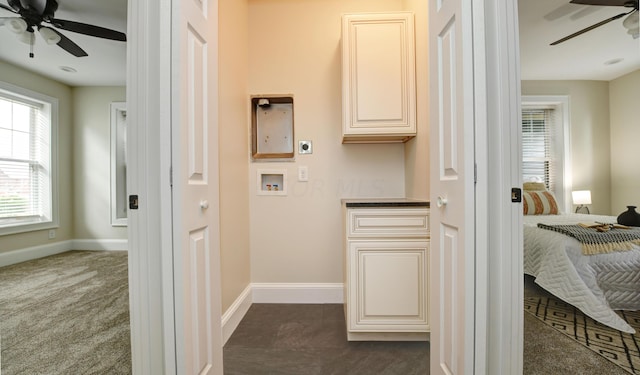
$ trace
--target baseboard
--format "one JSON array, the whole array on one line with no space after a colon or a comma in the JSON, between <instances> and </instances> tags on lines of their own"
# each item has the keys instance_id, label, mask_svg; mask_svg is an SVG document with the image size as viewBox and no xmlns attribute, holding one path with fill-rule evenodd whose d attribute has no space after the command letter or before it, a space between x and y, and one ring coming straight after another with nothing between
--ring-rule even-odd
<instances>
[{"instance_id":1,"label":"baseboard","mask_svg":"<svg viewBox=\"0 0 640 375\"><path fill-rule=\"evenodd\" d=\"M0 267L2 267L26 261L44 257L61 253L71 249L71 240L59 241L48 244L36 246L0 253Z\"/></svg>"},{"instance_id":2,"label":"baseboard","mask_svg":"<svg viewBox=\"0 0 640 375\"><path fill-rule=\"evenodd\" d=\"M104 250L109 251L124 251L128 250L128 240L124 239L75 239L70 242L72 242L71 249L74 250L85 250L100 251Z\"/></svg>"},{"instance_id":3,"label":"baseboard","mask_svg":"<svg viewBox=\"0 0 640 375\"><path fill-rule=\"evenodd\" d=\"M252 287L250 283L221 317L222 324L223 346L231 336L249 309L252 303Z\"/></svg>"},{"instance_id":4,"label":"baseboard","mask_svg":"<svg viewBox=\"0 0 640 375\"><path fill-rule=\"evenodd\" d=\"M344 299L343 294L343 283L252 283L253 303L307 303L311 304L330 303L343 303Z\"/></svg>"},{"instance_id":5,"label":"baseboard","mask_svg":"<svg viewBox=\"0 0 640 375\"><path fill-rule=\"evenodd\" d=\"M76 239L72 240L60 241L47 244L0 253L0 267L6 266L57 254L72 250L86 250L95 251L106 250L113 251L128 250L128 241L125 239L102 239L98 240L86 239Z\"/></svg>"}]
</instances>

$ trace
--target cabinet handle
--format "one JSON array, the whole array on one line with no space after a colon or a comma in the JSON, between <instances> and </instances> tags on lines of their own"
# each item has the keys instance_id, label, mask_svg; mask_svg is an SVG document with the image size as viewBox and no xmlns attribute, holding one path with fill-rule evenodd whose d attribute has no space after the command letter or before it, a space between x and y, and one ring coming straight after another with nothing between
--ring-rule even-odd
<instances>
[{"instance_id":1,"label":"cabinet handle","mask_svg":"<svg viewBox=\"0 0 640 375\"><path fill-rule=\"evenodd\" d=\"M206 200L201 200L200 203L200 208L203 210L207 209L208 207L209 209L209 202Z\"/></svg>"}]
</instances>

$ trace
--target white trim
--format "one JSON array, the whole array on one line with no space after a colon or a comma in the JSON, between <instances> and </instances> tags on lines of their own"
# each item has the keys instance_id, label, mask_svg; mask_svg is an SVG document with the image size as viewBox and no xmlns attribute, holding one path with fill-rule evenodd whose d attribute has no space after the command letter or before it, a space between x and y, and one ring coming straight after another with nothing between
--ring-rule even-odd
<instances>
[{"instance_id":1,"label":"white trim","mask_svg":"<svg viewBox=\"0 0 640 375\"><path fill-rule=\"evenodd\" d=\"M121 158L118 157L123 146L126 147L126 102L110 102L110 188L111 226L127 226L127 215L126 176L126 151L121 154ZM118 216L119 203L124 205L125 214L124 218ZM118 169L124 169L125 173L124 178L118 178ZM122 196L118 196L119 188L123 188L120 192ZM124 121L120 120L124 117Z\"/></svg>"},{"instance_id":2,"label":"white trim","mask_svg":"<svg viewBox=\"0 0 640 375\"><path fill-rule=\"evenodd\" d=\"M558 169L557 178L561 180L560 185L561 191L555 191L556 197L563 212L572 212L572 204L571 193L572 189L571 154L571 145L570 141L571 137L570 108L570 95L524 95L520 98L523 106L536 108L540 106L549 106L556 110L557 116L561 123L555 130L554 139L556 149L562 149L562 154L563 162L558 164Z\"/></svg>"},{"instance_id":3,"label":"white trim","mask_svg":"<svg viewBox=\"0 0 640 375\"><path fill-rule=\"evenodd\" d=\"M476 355L483 358L476 358L475 374L522 374L523 362L523 276L522 249L522 204L510 203L511 187L521 187L522 181L520 157L521 153L520 127L516 125L521 123L520 75L517 0L484 0L478 2L478 11L484 13L485 61L486 87L484 91L476 91L475 97L484 96L486 112L486 125L476 131L480 133L476 140L477 152L478 162L486 165L478 169L478 194L475 201L480 203L476 222L477 228L476 237L476 295L477 307L485 310L476 312L477 324L487 327L476 332L485 337L476 338ZM492 207L483 212L482 207Z\"/></svg>"},{"instance_id":4,"label":"white trim","mask_svg":"<svg viewBox=\"0 0 640 375\"><path fill-rule=\"evenodd\" d=\"M0 267L2 267L44 257L61 253L71 250L72 246L71 247L72 241L68 240L66 241L60 241L49 244L36 246L0 253Z\"/></svg>"},{"instance_id":5,"label":"white trim","mask_svg":"<svg viewBox=\"0 0 640 375\"><path fill-rule=\"evenodd\" d=\"M487 323L488 319L488 251L488 230L489 224L486 218L489 211L488 196L489 181L481 176L488 176L488 125L487 121L488 103L488 97L478 92L481 88L487 90L487 58L477 58L474 67L474 79L475 83L474 98L474 125L475 135L474 140L475 152L474 156L477 182L475 188L475 246L476 250L475 261L474 293L475 297L474 350L474 374L482 374L486 373L488 358L489 360L487 343L488 331ZM484 13L484 2L477 1L472 4L473 24L474 52L486 56L486 49L487 43L484 30L486 21Z\"/></svg>"},{"instance_id":6,"label":"white trim","mask_svg":"<svg viewBox=\"0 0 640 375\"><path fill-rule=\"evenodd\" d=\"M72 250L103 251L128 251L128 241L124 239L74 239L55 242L48 244L13 250L8 252L0 253L0 267L6 266L57 254Z\"/></svg>"},{"instance_id":7,"label":"white trim","mask_svg":"<svg viewBox=\"0 0 640 375\"><path fill-rule=\"evenodd\" d=\"M223 337L223 346L231 336L251 306L252 304L252 286L249 284L222 316L221 320Z\"/></svg>"},{"instance_id":8,"label":"white trim","mask_svg":"<svg viewBox=\"0 0 640 375\"><path fill-rule=\"evenodd\" d=\"M344 303L344 284L340 283L252 283L253 303L290 303L299 304Z\"/></svg>"},{"instance_id":9,"label":"white trim","mask_svg":"<svg viewBox=\"0 0 640 375\"><path fill-rule=\"evenodd\" d=\"M59 99L15 85L0 80L0 91L4 92L7 96L12 96L33 103L41 104L46 115L49 121L50 131L49 145L50 149L50 180L48 185L50 193L51 204L50 219L40 222L29 221L20 223L20 221L11 225L5 224L0 227L0 235L4 235L22 233L55 228L59 227L58 198L58 178L59 162L58 158L59 106Z\"/></svg>"},{"instance_id":10,"label":"white trim","mask_svg":"<svg viewBox=\"0 0 640 375\"><path fill-rule=\"evenodd\" d=\"M137 375L154 374L172 375L176 373L176 350L173 299L173 252L170 173L171 105L171 28L171 0L139 0L128 2L127 33L127 122L136 126L127 126L127 195L139 194L139 209L128 211L129 267L129 289L132 365L132 373Z\"/></svg>"},{"instance_id":11,"label":"white trim","mask_svg":"<svg viewBox=\"0 0 640 375\"><path fill-rule=\"evenodd\" d=\"M128 251L128 240L124 239L75 239L71 241L71 250L111 251Z\"/></svg>"}]
</instances>

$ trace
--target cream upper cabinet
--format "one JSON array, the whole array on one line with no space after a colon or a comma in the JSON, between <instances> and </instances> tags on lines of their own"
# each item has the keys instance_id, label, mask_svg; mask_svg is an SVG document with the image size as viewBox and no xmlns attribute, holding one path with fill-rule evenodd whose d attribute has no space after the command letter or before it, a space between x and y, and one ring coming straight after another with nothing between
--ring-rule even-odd
<instances>
[{"instance_id":1,"label":"cream upper cabinet","mask_svg":"<svg viewBox=\"0 0 640 375\"><path fill-rule=\"evenodd\" d=\"M416 101L414 15L409 12L393 13L349 14L342 16L342 55L343 143L375 143L404 142L416 135Z\"/></svg>"}]
</instances>

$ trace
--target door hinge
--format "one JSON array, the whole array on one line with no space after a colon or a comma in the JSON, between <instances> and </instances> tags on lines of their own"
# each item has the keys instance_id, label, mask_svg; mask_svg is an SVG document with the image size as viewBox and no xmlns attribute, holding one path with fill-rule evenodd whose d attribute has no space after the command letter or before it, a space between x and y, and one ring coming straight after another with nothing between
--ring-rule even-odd
<instances>
[{"instance_id":1,"label":"door hinge","mask_svg":"<svg viewBox=\"0 0 640 375\"><path fill-rule=\"evenodd\" d=\"M474 183L477 183L478 179L477 181L477 171L478 173L477 163L474 163Z\"/></svg>"},{"instance_id":2,"label":"door hinge","mask_svg":"<svg viewBox=\"0 0 640 375\"><path fill-rule=\"evenodd\" d=\"M169 177L170 187L173 187L173 170L172 166L170 166Z\"/></svg>"},{"instance_id":3,"label":"door hinge","mask_svg":"<svg viewBox=\"0 0 640 375\"><path fill-rule=\"evenodd\" d=\"M138 195L130 195L129 198L129 209L133 210L137 210L138 208Z\"/></svg>"}]
</instances>

